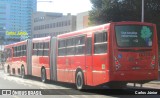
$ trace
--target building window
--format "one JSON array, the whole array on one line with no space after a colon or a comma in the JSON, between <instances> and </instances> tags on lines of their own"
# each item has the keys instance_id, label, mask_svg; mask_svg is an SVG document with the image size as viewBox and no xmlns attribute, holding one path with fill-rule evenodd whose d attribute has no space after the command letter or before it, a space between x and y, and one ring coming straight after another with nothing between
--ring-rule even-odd
<instances>
[{"instance_id":1,"label":"building window","mask_svg":"<svg viewBox=\"0 0 160 98\"><path fill-rule=\"evenodd\" d=\"M68 20L68 25L70 25L70 20Z\"/></svg>"},{"instance_id":2,"label":"building window","mask_svg":"<svg viewBox=\"0 0 160 98\"><path fill-rule=\"evenodd\" d=\"M52 28L53 26L51 23L49 28Z\"/></svg>"},{"instance_id":3,"label":"building window","mask_svg":"<svg viewBox=\"0 0 160 98\"><path fill-rule=\"evenodd\" d=\"M47 28L49 28L49 24L47 24Z\"/></svg>"},{"instance_id":4,"label":"building window","mask_svg":"<svg viewBox=\"0 0 160 98\"><path fill-rule=\"evenodd\" d=\"M55 28L55 23L52 23L52 27Z\"/></svg>"}]
</instances>

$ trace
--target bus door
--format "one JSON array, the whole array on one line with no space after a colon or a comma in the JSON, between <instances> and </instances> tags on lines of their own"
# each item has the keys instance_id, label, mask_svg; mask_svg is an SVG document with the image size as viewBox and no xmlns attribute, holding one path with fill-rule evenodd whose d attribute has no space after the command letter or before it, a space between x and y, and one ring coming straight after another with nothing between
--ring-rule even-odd
<instances>
[{"instance_id":1,"label":"bus door","mask_svg":"<svg viewBox=\"0 0 160 98\"><path fill-rule=\"evenodd\" d=\"M85 49L86 57L86 65L85 63L86 71L86 80L87 78L86 84L88 85L92 85L93 84L93 80L92 69L92 61L93 63L92 58L92 37L87 37L86 40L86 49L85 47L86 51Z\"/></svg>"},{"instance_id":2,"label":"bus door","mask_svg":"<svg viewBox=\"0 0 160 98\"><path fill-rule=\"evenodd\" d=\"M93 59L93 83L94 85L98 85L103 83L108 80L108 77L106 76L108 73L107 74L108 70L107 72L108 68L108 58L109 56L107 50L108 45L107 40L107 32L105 31L98 31L94 33L94 41L93 50L94 48L93 52L94 50Z\"/></svg>"}]
</instances>

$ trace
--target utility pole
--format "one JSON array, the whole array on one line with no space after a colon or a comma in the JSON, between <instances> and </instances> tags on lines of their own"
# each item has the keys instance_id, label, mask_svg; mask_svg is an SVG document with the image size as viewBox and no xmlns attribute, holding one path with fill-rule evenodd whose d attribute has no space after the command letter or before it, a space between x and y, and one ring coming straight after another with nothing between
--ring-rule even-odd
<instances>
[{"instance_id":1,"label":"utility pole","mask_svg":"<svg viewBox=\"0 0 160 98\"><path fill-rule=\"evenodd\" d=\"M142 0L142 11L141 18L141 22L144 22L144 0Z\"/></svg>"}]
</instances>

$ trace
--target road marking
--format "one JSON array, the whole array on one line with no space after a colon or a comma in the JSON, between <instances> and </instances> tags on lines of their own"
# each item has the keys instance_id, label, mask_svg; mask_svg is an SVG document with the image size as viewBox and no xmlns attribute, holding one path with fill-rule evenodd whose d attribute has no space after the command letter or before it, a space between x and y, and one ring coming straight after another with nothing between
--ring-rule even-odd
<instances>
[{"instance_id":1,"label":"road marking","mask_svg":"<svg viewBox=\"0 0 160 98\"><path fill-rule=\"evenodd\" d=\"M16 98L20 98L21 97L15 96L12 97Z\"/></svg>"},{"instance_id":2,"label":"road marking","mask_svg":"<svg viewBox=\"0 0 160 98\"><path fill-rule=\"evenodd\" d=\"M77 98L77 96L73 95L75 96L72 95L68 95L73 98Z\"/></svg>"}]
</instances>

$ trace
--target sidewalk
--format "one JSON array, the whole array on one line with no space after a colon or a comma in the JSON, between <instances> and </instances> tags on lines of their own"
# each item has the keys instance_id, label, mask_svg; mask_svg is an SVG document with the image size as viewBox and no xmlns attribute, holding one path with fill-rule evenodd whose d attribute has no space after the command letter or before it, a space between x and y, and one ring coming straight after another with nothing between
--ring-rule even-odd
<instances>
[{"instance_id":1,"label":"sidewalk","mask_svg":"<svg viewBox=\"0 0 160 98\"><path fill-rule=\"evenodd\" d=\"M158 80L152 81L148 83L152 84L159 84L160 86L160 70L159 72L159 76Z\"/></svg>"},{"instance_id":2,"label":"sidewalk","mask_svg":"<svg viewBox=\"0 0 160 98\"><path fill-rule=\"evenodd\" d=\"M148 83L150 84L156 84L160 85L160 80L156 80L158 81L152 81Z\"/></svg>"}]
</instances>

